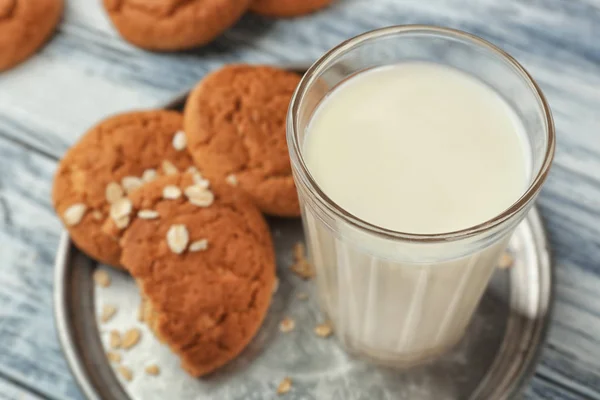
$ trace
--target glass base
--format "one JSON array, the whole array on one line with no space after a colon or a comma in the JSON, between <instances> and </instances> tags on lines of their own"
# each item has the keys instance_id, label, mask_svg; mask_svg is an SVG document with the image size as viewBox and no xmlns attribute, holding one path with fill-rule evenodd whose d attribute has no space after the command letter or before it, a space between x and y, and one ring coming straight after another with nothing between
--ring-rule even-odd
<instances>
[{"instance_id":1,"label":"glass base","mask_svg":"<svg viewBox=\"0 0 600 400\"><path fill-rule=\"evenodd\" d=\"M352 356L373 364L400 369L406 369L423 365L431 362L439 358L452 350L460 341L464 335L464 333L456 339L443 345L438 346L427 350L427 351L395 353L371 348L357 343L350 337L344 337L337 335L337 338L345 351Z\"/></svg>"}]
</instances>

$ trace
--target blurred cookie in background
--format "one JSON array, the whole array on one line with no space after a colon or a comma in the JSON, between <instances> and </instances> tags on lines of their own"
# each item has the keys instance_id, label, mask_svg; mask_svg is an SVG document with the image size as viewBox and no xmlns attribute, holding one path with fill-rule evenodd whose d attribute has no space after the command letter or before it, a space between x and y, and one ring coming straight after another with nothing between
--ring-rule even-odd
<instances>
[{"instance_id":1,"label":"blurred cookie in background","mask_svg":"<svg viewBox=\"0 0 600 400\"><path fill-rule=\"evenodd\" d=\"M9 69L32 56L50 38L61 18L64 5L62 0L0 0L0 71L4 71Z\"/></svg>"},{"instance_id":2,"label":"blurred cookie in background","mask_svg":"<svg viewBox=\"0 0 600 400\"><path fill-rule=\"evenodd\" d=\"M326 7L330 5L334 0L253 0L250 9L253 12L264 16L275 17L293 17L311 13Z\"/></svg>"},{"instance_id":3,"label":"blurred cookie in background","mask_svg":"<svg viewBox=\"0 0 600 400\"><path fill-rule=\"evenodd\" d=\"M210 42L240 19L249 6L250 0L103 0L104 5L113 24L124 39L137 46L148 50L171 51L186 49L206 44Z\"/></svg>"}]
</instances>

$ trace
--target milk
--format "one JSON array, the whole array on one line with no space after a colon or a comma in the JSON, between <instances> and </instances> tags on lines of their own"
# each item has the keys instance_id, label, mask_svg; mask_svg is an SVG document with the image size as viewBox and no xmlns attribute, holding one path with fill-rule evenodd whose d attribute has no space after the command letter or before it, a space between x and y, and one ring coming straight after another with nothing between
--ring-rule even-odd
<instances>
[{"instance_id":1,"label":"milk","mask_svg":"<svg viewBox=\"0 0 600 400\"><path fill-rule=\"evenodd\" d=\"M307 168L321 190L339 207L365 222L395 231L416 234L446 233L472 227L495 217L511 206L525 192L531 170L529 145L518 117L499 95L486 85L457 70L433 64L412 62L373 69L350 78L333 90L316 109L308 126L303 148L303 155ZM338 339L350 351L379 361L404 366L422 362L447 350L461 338L494 270L496 261L509 240L510 231L487 235L485 243L477 238L435 244L398 241L371 234L339 220L325 220L304 202L303 218L312 259L316 267L319 298L324 311L333 322Z\"/></svg>"},{"instance_id":2,"label":"milk","mask_svg":"<svg viewBox=\"0 0 600 400\"><path fill-rule=\"evenodd\" d=\"M528 146L519 119L499 95L486 85L457 70L433 64L416 62L374 69L350 79L333 91L319 107L311 120L304 146L304 157L310 172L323 191L337 204L354 215L372 224L400 232L423 234L445 233L474 226L498 215L516 201L525 191L529 177Z\"/></svg>"}]
</instances>

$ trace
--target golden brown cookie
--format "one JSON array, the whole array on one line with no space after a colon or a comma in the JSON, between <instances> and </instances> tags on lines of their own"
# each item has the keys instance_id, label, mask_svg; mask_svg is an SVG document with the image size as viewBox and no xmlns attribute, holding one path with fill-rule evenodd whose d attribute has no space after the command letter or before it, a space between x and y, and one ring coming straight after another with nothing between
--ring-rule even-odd
<instances>
[{"instance_id":1,"label":"golden brown cookie","mask_svg":"<svg viewBox=\"0 0 600 400\"><path fill-rule=\"evenodd\" d=\"M148 111L126 113L111 117L101 122L86 133L66 154L59 164L55 177L52 196L54 207L76 245L87 254L101 262L115 266L119 265L120 250L117 241L101 232L102 223L111 215L120 218L119 223L124 225L126 218L118 216L124 211L114 210L121 204L117 201L122 198L126 192L134 190L144 182L153 180L159 174L175 174L192 166L192 160L185 148L186 140L182 130L182 114L173 111L155 110Z\"/></svg>"},{"instance_id":2,"label":"golden brown cookie","mask_svg":"<svg viewBox=\"0 0 600 400\"><path fill-rule=\"evenodd\" d=\"M202 45L211 41L239 20L248 7L251 0L103 0L106 9L114 25L124 39L139 47L151 50L160 50L164 51L185 49Z\"/></svg>"},{"instance_id":3,"label":"golden brown cookie","mask_svg":"<svg viewBox=\"0 0 600 400\"><path fill-rule=\"evenodd\" d=\"M253 0L250 6L250 10L258 14L271 17L293 17L311 13L326 7L331 4L334 0Z\"/></svg>"},{"instance_id":4,"label":"golden brown cookie","mask_svg":"<svg viewBox=\"0 0 600 400\"><path fill-rule=\"evenodd\" d=\"M301 78L298 74L273 67L242 65L230 65L205 76L190 94L184 112L184 125L188 139L190 153L202 171L211 181L228 183L239 186L248 193L263 212L278 216L298 216L300 212L297 195L291 172L291 167L286 143L285 130L287 108L295 89Z\"/></svg>"},{"instance_id":5,"label":"golden brown cookie","mask_svg":"<svg viewBox=\"0 0 600 400\"><path fill-rule=\"evenodd\" d=\"M120 241L122 248L121 262L137 281L147 306L145 318L157 337L179 355L186 371L195 376L205 375L236 357L256 334L267 312L275 279L275 258L269 230L263 217L251 200L241 191L224 184L207 187L205 181L195 182L189 174L161 177L127 196L131 202L131 223L123 232ZM113 221L107 221L104 231L119 234Z\"/></svg>"},{"instance_id":6,"label":"golden brown cookie","mask_svg":"<svg viewBox=\"0 0 600 400\"><path fill-rule=\"evenodd\" d=\"M49 39L61 17L63 9L63 0L0 0L0 71L6 70L30 57Z\"/></svg>"}]
</instances>

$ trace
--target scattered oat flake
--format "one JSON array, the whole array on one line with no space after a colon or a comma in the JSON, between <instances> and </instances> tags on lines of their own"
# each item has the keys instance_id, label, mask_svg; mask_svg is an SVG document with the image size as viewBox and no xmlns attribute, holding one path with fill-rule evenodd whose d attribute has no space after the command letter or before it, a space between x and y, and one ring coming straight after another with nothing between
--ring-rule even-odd
<instances>
[{"instance_id":1,"label":"scattered oat flake","mask_svg":"<svg viewBox=\"0 0 600 400\"><path fill-rule=\"evenodd\" d=\"M106 353L107 359L111 362L116 363L120 363L122 358L120 354L116 352L112 352L110 351Z\"/></svg>"},{"instance_id":2,"label":"scattered oat flake","mask_svg":"<svg viewBox=\"0 0 600 400\"><path fill-rule=\"evenodd\" d=\"M307 293L301 292L299 293L298 293L296 297L297 297L298 300L303 300L303 301L308 299L308 297L309 297Z\"/></svg>"},{"instance_id":3,"label":"scattered oat flake","mask_svg":"<svg viewBox=\"0 0 600 400\"><path fill-rule=\"evenodd\" d=\"M182 192L180 188L176 186L172 185L168 185L163 188L163 198L166 199L170 199L172 200L180 198L182 194Z\"/></svg>"},{"instance_id":4,"label":"scattered oat flake","mask_svg":"<svg viewBox=\"0 0 600 400\"><path fill-rule=\"evenodd\" d=\"M115 220L114 221L114 222L117 228L121 230L126 228L129 224L130 222L130 218L129 216L125 216Z\"/></svg>"},{"instance_id":5,"label":"scattered oat flake","mask_svg":"<svg viewBox=\"0 0 600 400\"><path fill-rule=\"evenodd\" d=\"M104 305L102 309L101 316L101 322L104 323L108 322L115 315L117 311L116 307L112 305Z\"/></svg>"},{"instance_id":6,"label":"scattered oat flake","mask_svg":"<svg viewBox=\"0 0 600 400\"><path fill-rule=\"evenodd\" d=\"M116 182L111 182L107 184L105 191L105 197L107 201L109 204L113 204L124 196L124 192L122 187Z\"/></svg>"},{"instance_id":7,"label":"scattered oat flake","mask_svg":"<svg viewBox=\"0 0 600 400\"><path fill-rule=\"evenodd\" d=\"M280 383L277 388L277 394L280 395L288 393L291 390L292 386L292 382L291 378L287 377L285 377Z\"/></svg>"},{"instance_id":8,"label":"scattered oat flake","mask_svg":"<svg viewBox=\"0 0 600 400\"><path fill-rule=\"evenodd\" d=\"M121 182L122 186L127 194L128 194L142 186L144 182L140 178L133 176L127 176L123 178Z\"/></svg>"},{"instance_id":9,"label":"scattered oat flake","mask_svg":"<svg viewBox=\"0 0 600 400\"><path fill-rule=\"evenodd\" d=\"M332 324L328 321L327 322L317 325L314 329L315 334L320 337L325 338L329 337L333 332L333 328Z\"/></svg>"},{"instance_id":10,"label":"scattered oat flake","mask_svg":"<svg viewBox=\"0 0 600 400\"><path fill-rule=\"evenodd\" d=\"M132 370L124 366L119 366L118 365L117 370L119 373L123 378L125 380L129 382L130 381L133 379L133 375Z\"/></svg>"},{"instance_id":11,"label":"scattered oat flake","mask_svg":"<svg viewBox=\"0 0 600 400\"><path fill-rule=\"evenodd\" d=\"M64 223L68 226L74 226L80 223L87 209L86 205L82 203L77 203L67 208L63 214Z\"/></svg>"},{"instance_id":12,"label":"scattered oat flake","mask_svg":"<svg viewBox=\"0 0 600 400\"><path fill-rule=\"evenodd\" d=\"M279 287L279 279L277 278L276 277L273 285L272 293L276 293Z\"/></svg>"},{"instance_id":13,"label":"scattered oat flake","mask_svg":"<svg viewBox=\"0 0 600 400\"><path fill-rule=\"evenodd\" d=\"M208 240L206 239L202 239L193 242L190 244L189 249L190 252L194 252L203 251L208 249Z\"/></svg>"},{"instance_id":14,"label":"scattered oat flake","mask_svg":"<svg viewBox=\"0 0 600 400\"><path fill-rule=\"evenodd\" d=\"M185 133L182 131L177 131L173 137L172 144L175 150L180 151L185 149L187 145L187 139Z\"/></svg>"},{"instance_id":15,"label":"scattered oat flake","mask_svg":"<svg viewBox=\"0 0 600 400\"><path fill-rule=\"evenodd\" d=\"M208 207L213 204L214 200L214 195L211 191L207 190L205 190L199 195L194 196L192 197L188 197L188 201L192 204L193 204L199 207Z\"/></svg>"},{"instance_id":16,"label":"scattered oat flake","mask_svg":"<svg viewBox=\"0 0 600 400\"><path fill-rule=\"evenodd\" d=\"M286 333L290 332L295 329L295 321L289 317L285 317L280 323L280 331L284 333Z\"/></svg>"},{"instance_id":17,"label":"scattered oat flake","mask_svg":"<svg viewBox=\"0 0 600 400\"><path fill-rule=\"evenodd\" d=\"M110 213L111 218L115 221L125 216L129 216L132 210L132 202L127 198L122 198L111 204Z\"/></svg>"},{"instance_id":18,"label":"scattered oat flake","mask_svg":"<svg viewBox=\"0 0 600 400\"><path fill-rule=\"evenodd\" d=\"M189 239L189 235L186 226L182 224L175 224L170 227L167 233L166 237L167 243L172 252L179 254L184 252L188 245Z\"/></svg>"},{"instance_id":19,"label":"scattered oat flake","mask_svg":"<svg viewBox=\"0 0 600 400\"><path fill-rule=\"evenodd\" d=\"M113 331L110 331L110 336L109 343L111 348L116 349L120 348L121 346L121 336L119 332L115 330L111 330Z\"/></svg>"},{"instance_id":20,"label":"scattered oat flake","mask_svg":"<svg viewBox=\"0 0 600 400\"><path fill-rule=\"evenodd\" d=\"M175 165L169 161L167 160L163 160L162 165L163 172L167 175L174 175L179 173L179 171Z\"/></svg>"},{"instance_id":21,"label":"scattered oat flake","mask_svg":"<svg viewBox=\"0 0 600 400\"><path fill-rule=\"evenodd\" d=\"M121 347L126 350L127 350L135 346L139 341L141 337L141 332L140 330L136 328L132 328L124 333L121 340Z\"/></svg>"},{"instance_id":22,"label":"scattered oat flake","mask_svg":"<svg viewBox=\"0 0 600 400\"><path fill-rule=\"evenodd\" d=\"M312 279L315 275L314 270L311 264L306 260L300 260L294 264L290 267L293 272L302 278L306 280Z\"/></svg>"},{"instance_id":23,"label":"scattered oat flake","mask_svg":"<svg viewBox=\"0 0 600 400\"><path fill-rule=\"evenodd\" d=\"M226 180L226 182L232 186L237 186L239 182L238 181L237 177L233 174L231 174L227 176L225 180Z\"/></svg>"},{"instance_id":24,"label":"scattered oat flake","mask_svg":"<svg viewBox=\"0 0 600 400\"><path fill-rule=\"evenodd\" d=\"M101 211L97 210L94 210L92 213L92 217L96 220L101 220L103 219L103 215Z\"/></svg>"},{"instance_id":25,"label":"scattered oat flake","mask_svg":"<svg viewBox=\"0 0 600 400\"><path fill-rule=\"evenodd\" d=\"M142 219L155 219L159 217L159 213L157 211L148 209L146 210L142 210L138 211L137 216Z\"/></svg>"},{"instance_id":26,"label":"scattered oat flake","mask_svg":"<svg viewBox=\"0 0 600 400\"><path fill-rule=\"evenodd\" d=\"M147 169L143 172L142 176L142 180L147 183L152 181L156 179L157 175L157 173L155 169Z\"/></svg>"},{"instance_id":27,"label":"scattered oat flake","mask_svg":"<svg viewBox=\"0 0 600 400\"><path fill-rule=\"evenodd\" d=\"M96 284L97 285L105 288L110 286L111 282L111 278L109 274L104 270L100 269L96 269L93 274L93 279Z\"/></svg>"},{"instance_id":28,"label":"scattered oat flake","mask_svg":"<svg viewBox=\"0 0 600 400\"><path fill-rule=\"evenodd\" d=\"M498 263L498 267L502 269L506 269L512 267L514 263L514 260L512 256L509 252L504 252L500 259Z\"/></svg>"},{"instance_id":29,"label":"scattered oat flake","mask_svg":"<svg viewBox=\"0 0 600 400\"><path fill-rule=\"evenodd\" d=\"M146 374L153 376L156 376L160 374L160 368L155 364L150 364L152 365L148 365L145 369Z\"/></svg>"},{"instance_id":30,"label":"scattered oat flake","mask_svg":"<svg viewBox=\"0 0 600 400\"><path fill-rule=\"evenodd\" d=\"M305 247L303 243L301 242L297 242L294 246L293 252L294 254L294 259L297 261L303 261L305 258Z\"/></svg>"},{"instance_id":31,"label":"scattered oat flake","mask_svg":"<svg viewBox=\"0 0 600 400\"><path fill-rule=\"evenodd\" d=\"M184 191L186 197L190 198L204 196L207 191L208 186L204 187L204 186L199 184L195 184L185 188Z\"/></svg>"}]
</instances>

